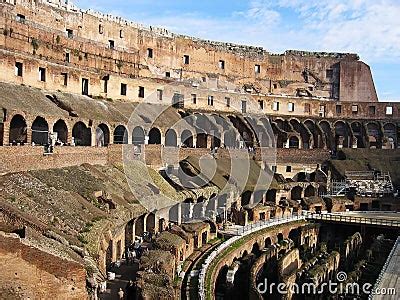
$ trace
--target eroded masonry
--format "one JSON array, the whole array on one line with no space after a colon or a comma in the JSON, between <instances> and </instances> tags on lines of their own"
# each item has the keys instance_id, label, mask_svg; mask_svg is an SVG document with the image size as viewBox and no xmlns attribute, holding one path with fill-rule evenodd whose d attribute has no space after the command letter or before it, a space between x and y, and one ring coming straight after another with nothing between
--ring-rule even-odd
<instances>
[{"instance_id":1,"label":"eroded masonry","mask_svg":"<svg viewBox=\"0 0 400 300\"><path fill-rule=\"evenodd\" d=\"M263 48L216 42L175 34L164 29L143 26L118 17L77 9L70 1L4 0L0 2L0 158L0 261L4 271L0 275L0 294L12 299L93 299L114 299L130 278L134 281L132 299L236 299L269 299L256 288L266 280L276 283L315 283L318 287L345 270L348 282L375 283L399 233L399 217L394 213L381 213L399 211L400 103L379 102L370 69L356 54L312 52L289 50L282 54L271 54ZM284 297L273 291L272 296L288 299L313 298L311 293L299 296L288 290ZM248 171L241 185L234 170ZM204 173L204 167L213 165L213 174ZM172 205L159 206L166 198ZM130 254L136 257L128 265Z\"/></svg>"}]
</instances>

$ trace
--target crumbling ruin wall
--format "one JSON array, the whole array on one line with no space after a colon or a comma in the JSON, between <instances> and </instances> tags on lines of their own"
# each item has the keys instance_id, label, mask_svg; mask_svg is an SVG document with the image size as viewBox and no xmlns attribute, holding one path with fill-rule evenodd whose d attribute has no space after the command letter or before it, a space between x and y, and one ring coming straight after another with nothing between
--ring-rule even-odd
<instances>
[{"instance_id":1,"label":"crumbling ruin wall","mask_svg":"<svg viewBox=\"0 0 400 300\"><path fill-rule=\"evenodd\" d=\"M37 248L25 243L16 235L0 233L0 262L3 269L0 275L0 289L2 296L13 298L50 299L56 295L60 299L88 299L88 295L86 289L86 273L84 266L72 261L66 260L43 251Z\"/></svg>"}]
</instances>

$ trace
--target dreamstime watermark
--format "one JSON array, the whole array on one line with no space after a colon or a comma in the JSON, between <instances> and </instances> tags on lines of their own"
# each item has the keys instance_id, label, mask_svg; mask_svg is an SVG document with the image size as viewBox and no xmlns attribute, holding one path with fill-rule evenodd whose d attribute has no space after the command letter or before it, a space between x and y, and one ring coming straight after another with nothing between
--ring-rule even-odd
<instances>
[{"instance_id":1,"label":"dreamstime watermark","mask_svg":"<svg viewBox=\"0 0 400 300\"><path fill-rule=\"evenodd\" d=\"M375 288L372 284L368 283L360 284L356 282L346 282L348 278L347 274L344 272L338 272L336 276L336 281L331 280L318 284L314 282L307 282L299 284L295 283L268 283L267 279L257 285L257 289L260 294L279 294L284 295L288 294L295 295L319 295L324 294L339 295L337 294L346 295L396 295L396 288Z\"/></svg>"}]
</instances>

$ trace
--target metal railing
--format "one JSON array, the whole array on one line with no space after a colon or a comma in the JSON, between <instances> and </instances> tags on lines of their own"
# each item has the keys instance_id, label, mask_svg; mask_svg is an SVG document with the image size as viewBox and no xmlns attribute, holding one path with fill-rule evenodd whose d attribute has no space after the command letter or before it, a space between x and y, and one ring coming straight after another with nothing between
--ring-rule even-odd
<instances>
[{"instance_id":1,"label":"metal railing","mask_svg":"<svg viewBox=\"0 0 400 300\"><path fill-rule=\"evenodd\" d=\"M397 220L386 219L381 217L380 218L376 217L359 216L355 216L339 214L325 213L321 214L313 213L307 213L305 215L307 219L320 220L345 223L351 223L371 225L385 226L394 227L400 227L400 213L399 215L399 219ZM377 214L379 213L384 214L383 212L362 212L364 213Z\"/></svg>"}]
</instances>

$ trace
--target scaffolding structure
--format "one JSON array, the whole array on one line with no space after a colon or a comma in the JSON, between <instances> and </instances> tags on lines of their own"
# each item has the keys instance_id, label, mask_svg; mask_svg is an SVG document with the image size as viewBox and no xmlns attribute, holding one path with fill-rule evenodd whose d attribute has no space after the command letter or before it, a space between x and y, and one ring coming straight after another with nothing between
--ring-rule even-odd
<instances>
[{"instance_id":1,"label":"scaffolding structure","mask_svg":"<svg viewBox=\"0 0 400 300\"><path fill-rule=\"evenodd\" d=\"M373 171L345 171L345 179L340 181L332 181L331 185L330 194L332 196L346 196L347 194L352 192L359 196L366 197L382 197L395 194L395 192L391 177L389 172Z\"/></svg>"}]
</instances>

